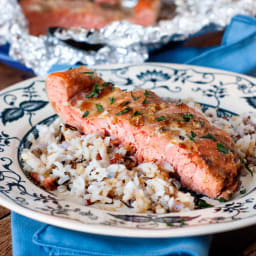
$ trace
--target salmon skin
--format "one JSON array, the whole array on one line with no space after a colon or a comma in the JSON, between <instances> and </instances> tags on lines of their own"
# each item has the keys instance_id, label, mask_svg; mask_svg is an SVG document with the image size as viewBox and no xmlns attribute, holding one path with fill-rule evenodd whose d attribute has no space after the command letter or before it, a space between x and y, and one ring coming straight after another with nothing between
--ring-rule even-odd
<instances>
[{"instance_id":1,"label":"salmon skin","mask_svg":"<svg viewBox=\"0 0 256 256\"><path fill-rule=\"evenodd\" d=\"M220 198L229 199L231 194L238 189L239 183L238 179L240 166L240 160L234 150L234 143L228 133L211 125L207 119L198 111L181 102L162 99L152 91L140 90L129 92L121 90L110 83L104 81L93 71L83 66L63 72L52 73L47 77L46 86L48 97L54 109L66 123L77 128L84 133L102 133L112 135L128 148L134 150L135 155L139 162L152 161L162 166L171 165L174 173L178 176L183 186L196 192L214 198Z\"/></svg>"}]
</instances>

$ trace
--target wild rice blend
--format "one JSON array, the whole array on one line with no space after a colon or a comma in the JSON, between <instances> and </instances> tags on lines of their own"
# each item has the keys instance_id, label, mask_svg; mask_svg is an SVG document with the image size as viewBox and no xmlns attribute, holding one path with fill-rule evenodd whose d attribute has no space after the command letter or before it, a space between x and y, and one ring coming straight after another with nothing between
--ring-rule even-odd
<instances>
[{"instance_id":1,"label":"wild rice blend","mask_svg":"<svg viewBox=\"0 0 256 256\"><path fill-rule=\"evenodd\" d=\"M180 187L179 183L173 177L173 173L171 165L158 167L154 162L142 163L138 163L135 158L133 152L126 149L113 137L100 134L93 134L83 135L74 128L63 124L59 118L50 126L42 125L38 125L39 137L37 140L31 138L32 145L30 149L25 149L22 153L22 158L24 162L24 168L31 176L36 181L48 190L51 190L59 196L78 198L79 202L85 205L93 205L107 210L120 211L130 208L129 210L133 212L144 212L163 213L184 211L194 209L194 199L190 194L179 191ZM229 132L235 143L237 152L245 164L242 173L249 173L248 170L256 172L256 161L255 157L256 147L256 114L248 114L233 118L229 120L217 117L215 109L208 109L205 114L212 124ZM192 103L188 104L194 107L199 107Z\"/></svg>"}]
</instances>

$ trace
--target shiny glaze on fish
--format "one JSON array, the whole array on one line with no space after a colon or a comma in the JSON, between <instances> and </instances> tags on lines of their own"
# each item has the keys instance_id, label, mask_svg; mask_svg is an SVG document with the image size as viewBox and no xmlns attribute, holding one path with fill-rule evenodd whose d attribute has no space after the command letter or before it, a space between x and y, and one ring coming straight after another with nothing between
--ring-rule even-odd
<instances>
[{"instance_id":1,"label":"shiny glaze on fish","mask_svg":"<svg viewBox=\"0 0 256 256\"><path fill-rule=\"evenodd\" d=\"M197 192L213 198L222 197L226 199L237 189L239 184L238 180L240 161L234 150L234 145L228 133L211 125L207 119L201 113L185 104L180 102L162 99L151 91L140 90L131 92L123 91L110 83L106 83L93 72L85 67L80 67L67 71L50 74L47 79L46 86L49 99L54 109L63 119L67 123L77 128L84 133L92 133L96 132L110 134L114 136L125 146L135 151L138 162L153 161L162 166L170 164L179 178L183 186ZM223 152L217 147L221 145L228 152Z\"/></svg>"}]
</instances>

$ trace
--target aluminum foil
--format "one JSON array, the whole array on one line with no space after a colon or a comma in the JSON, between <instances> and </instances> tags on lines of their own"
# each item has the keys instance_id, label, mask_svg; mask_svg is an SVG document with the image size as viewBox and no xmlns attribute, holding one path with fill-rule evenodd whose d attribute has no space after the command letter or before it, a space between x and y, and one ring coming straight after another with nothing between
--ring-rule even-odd
<instances>
[{"instance_id":1,"label":"aluminum foil","mask_svg":"<svg viewBox=\"0 0 256 256\"><path fill-rule=\"evenodd\" d=\"M232 17L237 14L242 14L256 16L256 0L217 0L219 1L207 0L202 1L196 0L173 0L176 7L175 15L169 20L160 21L157 25L147 27L131 24L125 21L115 22L99 30L90 30L82 28L70 29L56 29L44 36L37 37L29 35L26 20L19 5L16 0L0 0L0 44L10 42L10 56L23 63L28 67L33 69L36 74L44 76L53 64L67 64L72 65L79 62L92 66L97 64L118 63L141 63L147 59L149 51L155 48L160 47L171 40L181 40L185 39L190 35L199 31L208 25L213 24L218 28L222 28L229 23ZM67 40L72 40L87 43L91 45L102 45L98 50L82 50L74 47L66 43Z\"/></svg>"}]
</instances>

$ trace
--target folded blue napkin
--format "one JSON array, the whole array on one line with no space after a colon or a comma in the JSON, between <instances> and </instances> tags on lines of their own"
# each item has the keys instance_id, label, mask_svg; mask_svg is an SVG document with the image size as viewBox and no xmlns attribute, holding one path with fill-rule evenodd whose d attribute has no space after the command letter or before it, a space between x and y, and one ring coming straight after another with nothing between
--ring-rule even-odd
<instances>
[{"instance_id":1,"label":"folded blue napkin","mask_svg":"<svg viewBox=\"0 0 256 256\"><path fill-rule=\"evenodd\" d=\"M137 256L141 255L150 256L165 256L169 255L174 256L207 256L210 241L210 237L206 236L193 238L157 239L125 238L106 236L95 235L77 232L43 224L12 212L13 256L44 256L48 255L55 256L94 256L98 255L103 256L115 256L119 255L128 256Z\"/></svg>"},{"instance_id":2,"label":"folded blue napkin","mask_svg":"<svg viewBox=\"0 0 256 256\"><path fill-rule=\"evenodd\" d=\"M196 237L191 237L172 239L137 239L113 237L94 235L67 230L48 225L28 219L12 212L12 224L13 256L33 255L42 256L48 255L57 256L100 255L104 256L115 255L146 255L151 256L155 255L184 256L201 256L208 255L210 240L210 236ZM250 73L256 70L256 60L255 56L256 50L256 19L249 17L238 15L232 19L231 23L226 29L221 45L217 47L203 48L190 47L190 48L183 47L183 42L177 43L175 48L166 49L151 54L149 61L184 63L223 69L243 73ZM68 68L68 65L53 66L49 72Z\"/></svg>"},{"instance_id":3,"label":"folded blue napkin","mask_svg":"<svg viewBox=\"0 0 256 256\"><path fill-rule=\"evenodd\" d=\"M157 52L157 54L152 53L148 61L159 61L173 63L183 63L221 69L234 72L246 74L251 74L255 73L256 67L256 18L241 15L237 15L232 19L231 23L227 26L220 46L203 48L201 47L184 47L185 42L177 43L177 47L168 50Z\"/></svg>"}]
</instances>

